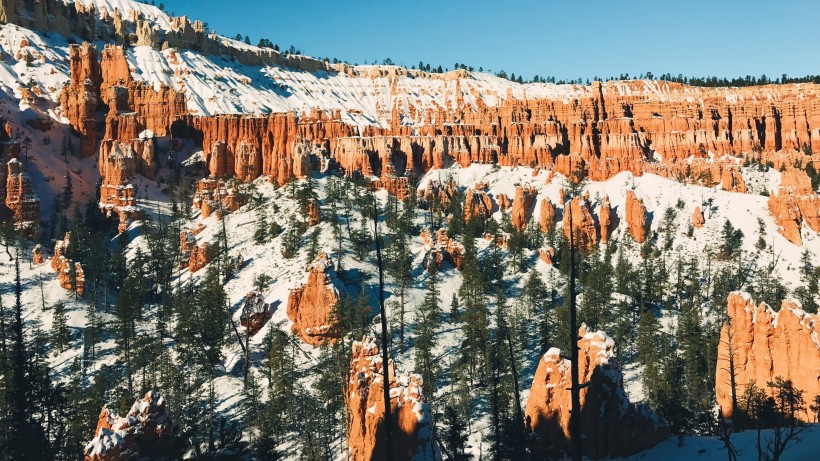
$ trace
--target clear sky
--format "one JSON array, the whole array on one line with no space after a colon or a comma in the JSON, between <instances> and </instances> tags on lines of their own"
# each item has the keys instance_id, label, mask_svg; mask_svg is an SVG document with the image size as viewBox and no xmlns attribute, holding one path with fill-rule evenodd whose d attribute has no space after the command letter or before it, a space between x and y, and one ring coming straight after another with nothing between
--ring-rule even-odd
<instances>
[{"instance_id":1,"label":"clear sky","mask_svg":"<svg viewBox=\"0 0 820 461\"><path fill-rule=\"evenodd\" d=\"M335 0L163 0L167 12L201 19L222 36L248 35L254 45L264 36L284 49L293 45L309 56L336 58L353 63L371 63L388 58L407 67L423 62L451 68L456 62L531 78L534 74L566 79L618 76L621 72L633 76L651 70L656 76L666 72L691 76L782 75L820 74L820 0L686 0L673 2L660 0L541 0L411 0Z\"/></svg>"}]
</instances>

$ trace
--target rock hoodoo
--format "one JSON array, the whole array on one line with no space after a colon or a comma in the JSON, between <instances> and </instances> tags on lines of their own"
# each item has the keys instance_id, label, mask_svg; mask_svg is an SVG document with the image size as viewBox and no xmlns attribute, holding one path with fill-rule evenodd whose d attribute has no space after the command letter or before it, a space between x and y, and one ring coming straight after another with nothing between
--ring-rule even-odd
<instances>
[{"instance_id":1,"label":"rock hoodoo","mask_svg":"<svg viewBox=\"0 0 820 461\"><path fill-rule=\"evenodd\" d=\"M492 199L484 192L479 190L467 189L464 202L464 220L469 221L473 216L483 220L488 218L491 216L493 207Z\"/></svg>"},{"instance_id":2,"label":"rock hoodoo","mask_svg":"<svg viewBox=\"0 0 820 461\"><path fill-rule=\"evenodd\" d=\"M287 311L288 318L293 322L291 331L302 339L305 343L316 346L335 341L340 335L338 320L334 318L333 311L340 299L340 293L344 291L344 286L337 277L330 257L322 251L306 269L309 274L305 284L291 290L288 298Z\"/></svg>"},{"instance_id":3,"label":"rock hoodoo","mask_svg":"<svg viewBox=\"0 0 820 461\"><path fill-rule=\"evenodd\" d=\"M348 439L351 461L381 460L385 458L384 438L382 434L385 409L384 400L384 364L377 345L372 339L365 337L362 341L354 343L348 381L349 400L351 419L348 432ZM391 417L393 430L393 460L436 460L440 458L433 435L433 424L430 406L423 394L422 376L397 369L392 361L388 365L388 371L390 394Z\"/></svg>"},{"instance_id":4,"label":"rock hoodoo","mask_svg":"<svg viewBox=\"0 0 820 461\"><path fill-rule=\"evenodd\" d=\"M22 164L17 159L11 159L7 165L5 205L12 213L14 220L17 225L29 228L40 221L40 203L39 198L32 192L31 180L29 176L23 172Z\"/></svg>"},{"instance_id":5,"label":"rock hoodoo","mask_svg":"<svg viewBox=\"0 0 820 461\"><path fill-rule=\"evenodd\" d=\"M156 391L150 391L140 400L136 400L130 410L123 418L111 413L106 406L101 411L94 438L85 447L85 461L114 461L150 458L152 454L161 453L170 446L173 424L167 409L165 400Z\"/></svg>"},{"instance_id":6,"label":"rock hoodoo","mask_svg":"<svg viewBox=\"0 0 820 461\"><path fill-rule=\"evenodd\" d=\"M583 325L579 332L579 360L580 382L592 384L581 390L581 423L583 434L583 452L585 456L594 459L628 456L656 445L668 436L668 430L663 422L645 406L631 403L623 389L623 379L614 354L615 342L603 332L589 332ZM527 403L525 415L526 421L536 436L532 446L536 452L546 457L560 457L570 452L569 425L571 401L570 392L570 362L562 357L559 349L551 348L540 360Z\"/></svg>"},{"instance_id":7,"label":"rock hoodoo","mask_svg":"<svg viewBox=\"0 0 820 461\"><path fill-rule=\"evenodd\" d=\"M540 225L541 231L545 233L551 231L555 227L556 211L555 207L549 199L545 198L540 201Z\"/></svg>"},{"instance_id":8,"label":"rock hoodoo","mask_svg":"<svg viewBox=\"0 0 820 461\"><path fill-rule=\"evenodd\" d=\"M642 199L638 199L633 190L629 190L626 194L625 211L625 219L627 227L627 231L637 243L642 243L646 240L647 222L646 208Z\"/></svg>"},{"instance_id":9,"label":"rock hoodoo","mask_svg":"<svg viewBox=\"0 0 820 461\"><path fill-rule=\"evenodd\" d=\"M692 218L692 226L695 228L701 228L705 225L705 220L700 206L697 206L694 210Z\"/></svg>"},{"instance_id":10,"label":"rock hoodoo","mask_svg":"<svg viewBox=\"0 0 820 461\"><path fill-rule=\"evenodd\" d=\"M606 195L599 207L598 214L599 212L599 222L601 238L601 243L606 244L609 238L613 219L611 206L610 205L609 197Z\"/></svg>"},{"instance_id":11,"label":"rock hoodoo","mask_svg":"<svg viewBox=\"0 0 820 461\"><path fill-rule=\"evenodd\" d=\"M441 228L433 235L428 227L424 227L421 232L420 236L423 242L425 251L427 252L427 259L432 258L439 269L444 261L448 261L460 270L464 262L465 252L464 246L459 242L449 237L445 228Z\"/></svg>"},{"instance_id":12,"label":"rock hoodoo","mask_svg":"<svg viewBox=\"0 0 820 461\"><path fill-rule=\"evenodd\" d=\"M523 230L526 229L530 215L531 210L537 195L537 190L533 187L517 186L512 206L512 222L514 227L519 230Z\"/></svg>"},{"instance_id":13,"label":"rock hoodoo","mask_svg":"<svg viewBox=\"0 0 820 461\"><path fill-rule=\"evenodd\" d=\"M783 300L780 310L776 312L763 302L756 306L750 295L740 292L732 292L727 299L728 322L722 327L718 351L716 374L716 397L724 417L731 418L735 409L733 404L730 369L734 368L735 384L734 395L739 399L749 382L754 380L761 389L768 392L766 384L778 377L791 381L796 389L803 391L803 397L806 402L813 402L815 397L820 395L820 345L817 340L820 328L817 316L805 312L794 299Z\"/></svg>"},{"instance_id":14,"label":"rock hoodoo","mask_svg":"<svg viewBox=\"0 0 820 461\"><path fill-rule=\"evenodd\" d=\"M569 203L569 209L564 209L563 228L565 238L569 240L571 231L576 247L588 250L592 249L598 241L596 226L590 210L589 203L585 198L579 197L575 197ZM570 227L570 215L572 223Z\"/></svg>"}]
</instances>

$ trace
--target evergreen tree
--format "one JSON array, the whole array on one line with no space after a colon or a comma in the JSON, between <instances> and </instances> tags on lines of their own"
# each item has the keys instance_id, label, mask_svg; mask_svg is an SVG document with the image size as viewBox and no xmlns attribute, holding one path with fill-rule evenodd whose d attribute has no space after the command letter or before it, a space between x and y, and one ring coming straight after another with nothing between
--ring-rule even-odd
<instances>
[{"instance_id":1,"label":"evergreen tree","mask_svg":"<svg viewBox=\"0 0 820 461\"><path fill-rule=\"evenodd\" d=\"M432 351L436 343L435 338L436 331L440 325L442 315L440 305L440 296L438 284L438 275L434 261L430 260L427 270L426 291L424 299L417 311L416 321L418 329L418 334L415 344L415 361L418 371L422 374L425 390L431 397L435 395L436 386L439 369Z\"/></svg>"},{"instance_id":2,"label":"evergreen tree","mask_svg":"<svg viewBox=\"0 0 820 461\"><path fill-rule=\"evenodd\" d=\"M72 337L67 325L67 321L68 317L65 311L65 305L62 301L58 301L53 308L53 318L51 332L51 343L57 353L63 352L70 344Z\"/></svg>"}]
</instances>

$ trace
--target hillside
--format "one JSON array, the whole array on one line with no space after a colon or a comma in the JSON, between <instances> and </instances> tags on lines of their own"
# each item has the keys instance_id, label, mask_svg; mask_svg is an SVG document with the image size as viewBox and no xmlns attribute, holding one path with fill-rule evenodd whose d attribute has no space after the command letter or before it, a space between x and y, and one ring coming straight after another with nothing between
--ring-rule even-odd
<instances>
[{"instance_id":1,"label":"hillside","mask_svg":"<svg viewBox=\"0 0 820 461\"><path fill-rule=\"evenodd\" d=\"M0 153L1 239L0 262L3 417L27 425L3 431L0 443L12 459L384 459L384 369L390 384L394 459L556 459L569 455L569 378L570 298L577 299L585 378L583 413L584 451L590 459L725 458L717 434L728 424L743 460L756 456L754 424L773 425L744 404L728 419L727 395L760 385L762 398L780 396L767 382L787 378L805 401L796 414L802 423L816 423L817 384L812 369L820 360L816 318L820 262L820 86L810 83L709 89L653 80L594 82L590 85L522 84L479 72L430 73L396 66L351 66L255 47L209 32L201 21L171 17L154 6L127 0L0 0ZM802 459L817 448L811 425L782 459ZM387 314L389 364L383 364L381 294ZM383 255L386 275L380 290L379 263Z\"/></svg>"}]
</instances>

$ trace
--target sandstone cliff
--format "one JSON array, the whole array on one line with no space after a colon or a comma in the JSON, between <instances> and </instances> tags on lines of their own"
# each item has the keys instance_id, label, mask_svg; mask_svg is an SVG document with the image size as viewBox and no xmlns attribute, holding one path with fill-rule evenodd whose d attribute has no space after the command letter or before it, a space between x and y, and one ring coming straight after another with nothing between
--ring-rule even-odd
<instances>
[{"instance_id":1,"label":"sandstone cliff","mask_svg":"<svg viewBox=\"0 0 820 461\"><path fill-rule=\"evenodd\" d=\"M578 334L580 383L592 383L581 390L581 424L584 438L582 443L584 456L594 459L631 455L651 447L662 441L669 435L666 426L646 406L631 404L623 389L623 376L618 368L614 353L615 347L614 341L603 332L588 332L583 325ZM570 386L570 360L563 359L558 348L552 348L540 360L526 406L525 419L537 438L532 442L535 452L544 457L559 457L569 452Z\"/></svg>"},{"instance_id":2,"label":"sandstone cliff","mask_svg":"<svg viewBox=\"0 0 820 461\"><path fill-rule=\"evenodd\" d=\"M804 312L794 299L783 300L780 310L776 312L764 303L756 306L748 293L732 292L727 299L728 320L721 330L716 371L716 395L723 417L730 418L734 415L733 394L739 399L749 382L754 380L761 389L768 392L767 383L778 377L791 381L795 388L802 391L805 402L813 402L816 396L820 395L820 346L817 339L820 329L820 323L815 315ZM731 385L731 372L734 368L735 390Z\"/></svg>"}]
</instances>

